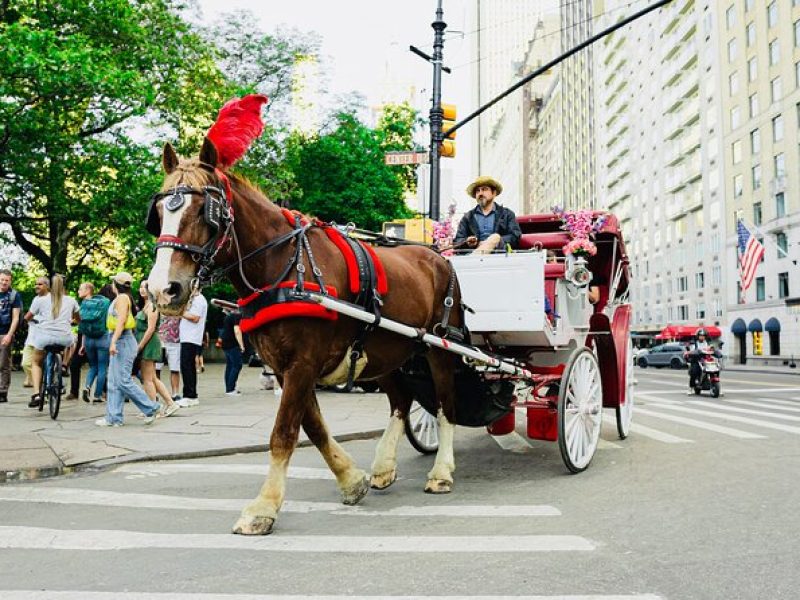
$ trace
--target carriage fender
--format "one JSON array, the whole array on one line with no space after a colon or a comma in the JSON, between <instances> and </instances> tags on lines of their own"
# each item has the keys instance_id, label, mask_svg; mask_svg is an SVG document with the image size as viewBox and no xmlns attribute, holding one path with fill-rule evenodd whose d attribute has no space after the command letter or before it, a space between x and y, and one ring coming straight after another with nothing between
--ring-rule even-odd
<instances>
[{"instance_id":1,"label":"carriage fender","mask_svg":"<svg viewBox=\"0 0 800 600\"><path fill-rule=\"evenodd\" d=\"M611 334L611 325L607 315L599 313L591 316L590 321L590 334L587 340L587 347L594 343L600 371L603 396L603 407L618 407L620 389L619 382L619 374L617 355L614 338Z\"/></svg>"}]
</instances>

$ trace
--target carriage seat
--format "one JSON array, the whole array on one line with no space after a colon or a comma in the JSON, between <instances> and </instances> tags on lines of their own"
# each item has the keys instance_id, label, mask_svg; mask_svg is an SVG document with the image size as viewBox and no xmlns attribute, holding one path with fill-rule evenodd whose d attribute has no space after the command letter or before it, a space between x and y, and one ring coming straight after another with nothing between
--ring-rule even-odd
<instances>
[{"instance_id":1,"label":"carriage seat","mask_svg":"<svg viewBox=\"0 0 800 600\"><path fill-rule=\"evenodd\" d=\"M540 247L545 250L561 250L571 239L568 232L565 231L561 232L535 233L523 233L519 242L519 249L524 250L528 250Z\"/></svg>"}]
</instances>

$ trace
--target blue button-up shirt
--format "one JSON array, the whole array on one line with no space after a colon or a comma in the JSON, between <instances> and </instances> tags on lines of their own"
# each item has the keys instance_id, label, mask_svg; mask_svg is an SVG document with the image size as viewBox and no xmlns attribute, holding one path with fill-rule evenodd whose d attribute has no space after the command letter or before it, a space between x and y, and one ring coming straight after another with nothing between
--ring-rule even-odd
<instances>
[{"instance_id":1,"label":"blue button-up shirt","mask_svg":"<svg viewBox=\"0 0 800 600\"><path fill-rule=\"evenodd\" d=\"M491 210L488 214L484 214L482 210L479 209L474 212L478 227L478 233L479 241L485 241L494 231L496 211L496 206L493 205Z\"/></svg>"}]
</instances>

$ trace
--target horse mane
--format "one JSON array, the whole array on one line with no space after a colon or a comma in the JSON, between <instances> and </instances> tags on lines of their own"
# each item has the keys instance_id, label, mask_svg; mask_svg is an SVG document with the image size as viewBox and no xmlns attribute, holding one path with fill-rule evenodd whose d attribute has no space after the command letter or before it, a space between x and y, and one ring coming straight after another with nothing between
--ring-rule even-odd
<instances>
[{"instance_id":1,"label":"horse mane","mask_svg":"<svg viewBox=\"0 0 800 600\"><path fill-rule=\"evenodd\" d=\"M235 98L229 101L220 109L216 122L209 130L206 137L213 143L216 149L218 158L218 166L224 169L230 167L242 157L255 139L259 137L263 131L264 124L261 118L261 106L268 101L266 96L258 94L251 94L240 98Z\"/></svg>"}]
</instances>

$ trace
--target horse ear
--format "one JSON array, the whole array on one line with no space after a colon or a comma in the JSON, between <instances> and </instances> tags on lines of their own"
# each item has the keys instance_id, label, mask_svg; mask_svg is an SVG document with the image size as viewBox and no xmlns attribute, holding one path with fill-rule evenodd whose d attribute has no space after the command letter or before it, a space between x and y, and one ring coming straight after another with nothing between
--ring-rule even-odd
<instances>
[{"instance_id":1,"label":"horse ear","mask_svg":"<svg viewBox=\"0 0 800 600\"><path fill-rule=\"evenodd\" d=\"M177 167L179 163L178 157L173 147L170 143L166 143L163 150L162 159L162 165L166 174L171 174Z\"/></svg>"},{"instance_id":2,"label":"horse ear","mask_svg":"<svg viewBox=\"0 0 800 600\"><path fill-rule=\"evenodd\" d=\"M217 167L218 159L217 151L215 145L206 137L204 140L200 153L199 160L213 169Z\"/></svg>"}]
</instances>

